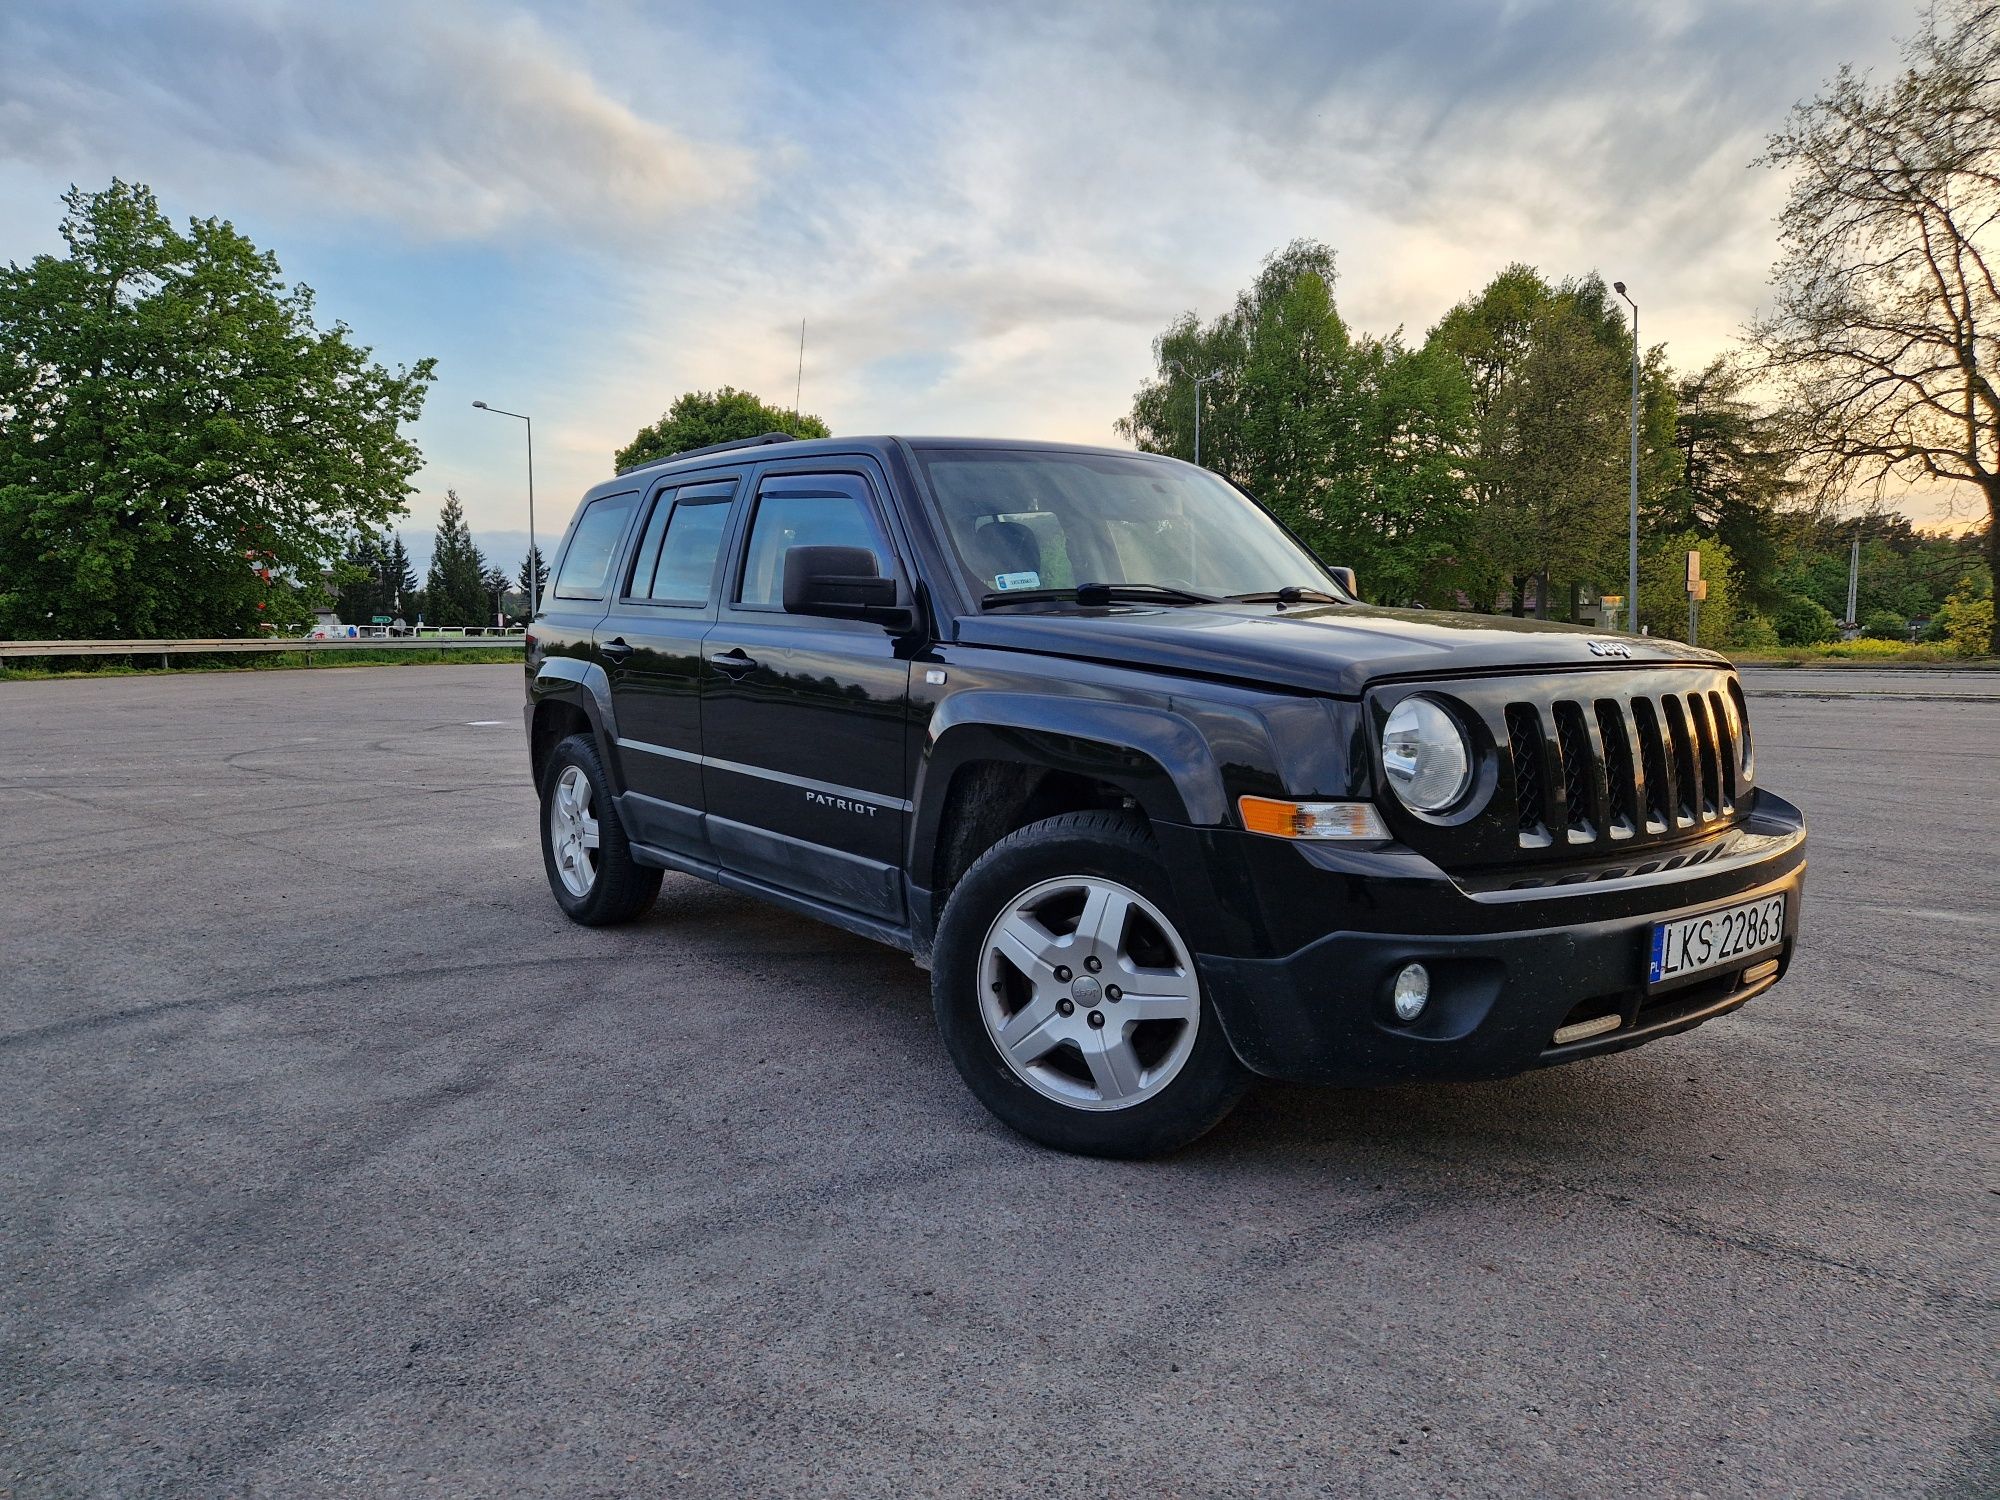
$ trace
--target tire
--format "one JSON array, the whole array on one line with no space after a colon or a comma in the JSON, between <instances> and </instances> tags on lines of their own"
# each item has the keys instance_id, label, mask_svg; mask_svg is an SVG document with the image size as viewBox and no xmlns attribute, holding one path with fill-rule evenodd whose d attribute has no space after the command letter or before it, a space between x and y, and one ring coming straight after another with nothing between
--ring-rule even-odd
<instances>
[{"instance_id":1,"label":"tire","mask_svg":"<svg viewBox=\"0 0 2000 1500\"><path fill-rule=\"evenodd\" d=\"M950 894L933 951L933 1004L944 1044L969 1088L996 1117L1021 1134L1056 1149L1093 1156L1139 1158L1175 1150L1206 1133L1231 1110L1250 1082L1199 985L1191 950L1179 933L1170 883L1147 825L1131 815L1091 811L1057 816L1019 830L983 853Z\"/></svg>"},{"instance_id":2,"label":"tire","mask_svg":"<svg viewBox=\"0 0 2000 1500\"><path fill-rule=\"evenodd\" d=\"M550 754L542 778L540 824L546 875L558 904L570 919L585 926L611 926L631 921L648 910L658 896L663 871L636 864L611 797L611 790L593 739L578 733L559 742Z\"/></svg>"}]
</instances>

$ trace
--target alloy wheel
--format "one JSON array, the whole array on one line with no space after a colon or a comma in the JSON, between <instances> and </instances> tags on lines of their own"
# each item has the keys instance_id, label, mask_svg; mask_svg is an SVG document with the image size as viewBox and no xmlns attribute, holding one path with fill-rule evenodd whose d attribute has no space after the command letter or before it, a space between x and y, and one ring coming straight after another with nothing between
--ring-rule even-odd
<instances>
[{"instance_id":1,"label":"alloy wheel","mask_svg":"<svg viewBox=\"0 0 2000 1500\"><path fill-rule=\"evenodd\" d=\"M1072 1108L1101 1111L1130 1108L1161 1093L1178 1074L1193 1048L1202 1008L1193 960L1184 942L1160 909L1125 885L1097 876L1070 876L1038 882L1007 904L989 927L981 951L979 1006L989 1035L1007 1066L1035 1091Z\"/></svg>"},{"instance_id":2,"label":"alloy wheel","mask_svg":"<svg viewBox=\"0 0 2000 1500\"><path fill-rule=\"evenodd\" d=\"M561 770L550 801L549 824L557 871L566 890L576 898L588 897L596 882L600 829L593 808L593 784L580 766L568 765Z\"/></svg>"}]
</instances>

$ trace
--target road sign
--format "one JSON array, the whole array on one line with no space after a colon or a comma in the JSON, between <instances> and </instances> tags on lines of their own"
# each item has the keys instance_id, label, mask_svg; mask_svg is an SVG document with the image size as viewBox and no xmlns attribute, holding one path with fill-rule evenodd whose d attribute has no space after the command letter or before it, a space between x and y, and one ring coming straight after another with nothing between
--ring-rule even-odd
<instances>
[{"instance_id":1,"label":"road sign","mask_svg":"<svg viewBox=\"0 0 2000 1500\"><path fill-rule=\"evenodd\" d=\"M1708 596L1708 581L1704 579L1696 579L1689 586L1690 598L1697 602L1704 602Z\"/></svg>"},{"instance_id":2,"label":"road sign","mask_svg":"<svg viewBox=\"0 0 2000 1500\"><path fill-rule=\"evenodd\" d=\"M376 615L371 618L371 624L380 626L391 624L391 616Z\"/></svg>"},{"instance_id":3,"label":"road sign","mask_svg":"<svg viewBox=\"0 0 2000 1500\"><path fill-rule=\"evenodd\" d=\"M1686 571L1687 585L1690 592L1701 579L1701 555L1699 551L1691 549L1687 554L1687 567Z\"/></svg>"}]
</instances>

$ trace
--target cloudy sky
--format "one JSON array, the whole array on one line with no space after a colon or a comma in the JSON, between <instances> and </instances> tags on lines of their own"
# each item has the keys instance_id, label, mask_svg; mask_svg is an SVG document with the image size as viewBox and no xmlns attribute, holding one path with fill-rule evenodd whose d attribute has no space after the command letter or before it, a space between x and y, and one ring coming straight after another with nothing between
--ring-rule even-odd
<instances>
[{"instance_id":1,"label":"cloudy sky","mask_svg":"<svg viewBox=\"0 0 2000 1500\"><path fill-rule=\"evenodd\" d=\"M1514 259L1557 277L1597 269L1632 286L1646 335L1685 367L1721 351L1764 294L1782 185L1752 163L1767 132L1845 60L1886 70L1915 15L1913 0L1325 0L1307 4L1103 3L647 4L626 0L293 4L278 0L7 0L0 8L0 261L56 248L60 191L121 176L153 185L170 214L230 217L391 364L435 354L440 374L417 434L427 459L408 529L427 529L451 485L492 551L519 557L525 525L519 425L471 409L476 397L535 416L541 529L560 526L582 488L609 472L611 452L683 390L729 383L790 403L800 318L808 320L802 402L836 430L1024 435L1104 442L1149 366L1149 341L1180 310L1221 311L1273 247L1309 235L1337 247L1342 311L1359 328L1420 336L1450 305Z\"/></svg>"}]
</instances>

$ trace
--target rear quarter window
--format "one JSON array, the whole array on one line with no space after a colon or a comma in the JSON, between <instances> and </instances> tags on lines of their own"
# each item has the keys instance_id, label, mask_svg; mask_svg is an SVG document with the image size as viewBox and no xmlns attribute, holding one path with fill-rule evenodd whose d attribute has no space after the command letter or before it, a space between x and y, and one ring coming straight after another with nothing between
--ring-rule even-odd
<instances>
[{"instance_id":1,"label":"rear quarter window","mask_svg":"<svg viewBox=\"0 0 2000 1500\"><path fill-rule=\"evenodd\" d=\"M554 593L558 598L589 600L604 598L614 556L637 501L636 492L598 498L588 503L579 517L554 579Z\"/></svg>"}]
</instances>

